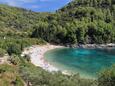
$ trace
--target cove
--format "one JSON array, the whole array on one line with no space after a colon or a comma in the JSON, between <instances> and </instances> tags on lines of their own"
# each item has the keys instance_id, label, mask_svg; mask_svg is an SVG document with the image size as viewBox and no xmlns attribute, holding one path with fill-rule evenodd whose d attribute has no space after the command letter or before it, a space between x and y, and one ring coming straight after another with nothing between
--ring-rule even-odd
<instances>
[{"instance_id":1,"label":"cove","mask_svg":"<svg viewBox=\"0 0 115 86\"><path fill-rule=\"evenodd\" d=\"M44 56L45 60L49 62L50 64L55 66L56 67L61 71L67 70L68 72L73 73L79 73L81 77L93 78L97 78L99 72L104 69L110 67L111 67L112 64L115 64L115 49L92 49L76 48L60 48L58 49L54 49L49 51L44 54Z\"/></svg>"}]
</instances>

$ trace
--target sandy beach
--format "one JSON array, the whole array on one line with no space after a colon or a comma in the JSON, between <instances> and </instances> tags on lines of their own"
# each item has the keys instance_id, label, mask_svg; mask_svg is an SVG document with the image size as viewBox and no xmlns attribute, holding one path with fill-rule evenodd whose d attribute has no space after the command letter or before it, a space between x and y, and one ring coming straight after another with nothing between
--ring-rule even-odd
<instances>
[{"instance_id":1,"label":"sandy beach","mask_svg":"<svg viewBox=\"0 0 115 86\"><path fill-rule=\"evenodd\" d=\"M65 46L60 46L48 44L46 45L41 45L43 46L38 45L30 46L32 47L25 48L22 54L22 56L27 55L31 56L30 57L31 63L35 65L36 66L38 66L46 70L47 71L51 72L54 71L59 71L58 68L55 67L49 63L44 59L44 56L45 52L49 51L49 50L57 48L61 48Z\"/></svg>"},{"instance_id":2,"label":"sandy beach","mask_svg":"<svg viewBox=\"0 0 115 86\"><path fill-rule=\"evenodd\" d=\"M30 58L31 63L35 65L36 66L40 67L45 70L49 72L55 72L60 71L63 73L61 74L67 75L71 75L73 74L67 71L68 70L63 70L63 71L58 69L58 68L54 66L44 59L44 54L48 51L52 49L61 48L65 47L64 46L60 46L56 45L47 44L45 45L34 45L30 47L25 48L22 54L22 56L28 55ZM106 45L100 45L102 46L98 45L87 44L87 45L82 46L84 45L81 46L84 48L105 48L109 49L109 47L104 47L106 46L110 46L110 48L113 48L113 45L110 44ZM86 75L87 76L81 76L84 78L94 79L96 78L90 77Z\"/></svg>"}]
</instances>

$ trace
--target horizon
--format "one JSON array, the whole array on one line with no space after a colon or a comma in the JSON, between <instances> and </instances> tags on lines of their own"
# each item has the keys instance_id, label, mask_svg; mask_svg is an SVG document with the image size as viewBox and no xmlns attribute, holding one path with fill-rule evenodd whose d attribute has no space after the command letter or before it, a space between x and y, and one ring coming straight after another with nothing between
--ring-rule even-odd
<instances>
[{"instance_id":1,"label":"horizon","mask_svg":"<svg viewBox=\"0 0 115 86\"><path fill-rule=\"evenodd\" d=\"M0 4L4 4L15 7L23 8L29 10L31 10L37 12L54 12L59 9L66 5L73 0L9 0L11 1L7 0L2 0L4 1L0 1Z\"/></svg>"}]
</instances>

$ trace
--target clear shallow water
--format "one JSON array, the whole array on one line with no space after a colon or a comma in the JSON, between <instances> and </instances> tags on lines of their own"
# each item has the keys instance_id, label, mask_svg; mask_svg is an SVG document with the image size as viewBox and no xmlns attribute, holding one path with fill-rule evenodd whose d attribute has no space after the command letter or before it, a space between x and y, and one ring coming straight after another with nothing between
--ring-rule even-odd
<instances>
[{"instance_id":1,"label":"clear shallow water","mask_svg":"<svg viewBox=\"0 0 115 86\"><path fill-rule=\"evenodd\" d=\"M63 71L64 70L66 70L73 73L78 73L83 77L89 77L96 78L98 74L99 70L100 72L101 70L111 66L111 65L115 63L115 49L110 49L112 50L108 49L82 49L78 48L80 49L70 48L60 48L62 49L57 49L51 50L45 53L45 59L53 65L57 67L58 68Z\"/></svg>"}]
</instances>

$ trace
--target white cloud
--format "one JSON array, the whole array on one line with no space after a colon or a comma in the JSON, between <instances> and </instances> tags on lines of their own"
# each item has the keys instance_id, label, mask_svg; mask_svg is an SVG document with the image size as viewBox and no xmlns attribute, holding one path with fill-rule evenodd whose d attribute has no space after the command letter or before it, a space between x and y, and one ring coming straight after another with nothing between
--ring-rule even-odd
<instances>
[{"instance_id":1,"label":"white cloud","mask_svg":"<svg viewBox=\"0 0 115 86\"><path fill-rule=\"evenodd\" d=\"M34 9L39 8L41 7L38 5L32 5L31 8L36 8Z\"/></svg>"},{"instance_id":2,"label":"white cloud","mask_svg":"<svg viewBox=\"0 0 115 86\"><path fill-rule=\"evenodd\" d=\"M55 1L53 0L0 0L0 3L4 3L12 6L18 6L19 7L25 4L30 4L38 2L44 2ZM38 6L32 6L36 8Z\"/></svg>"},{"instance_id":3,"label":"white cloud","mask_svg":"<svg viewBox=\"0 0 115 86\"><path fill-rule=\"evenodd\" d=\"M42 2L53 1L55 0L39 0Z\"/></svg>"},{"instance_id":4,"label":"white cloud","mask_svg":"<svg viewBox=\"0 0 115 86\"><path fill-rule=\"evenodd\" d=\"M22 7L23 8L31 9L34 10L35 9L35 12L36 10L42 10L42 11L46 11L51 9L54 9L54 10L59 7L61 7L61 4L59 4L59 6L57 6L58 3L67 3L72 0L0 0L0 3L4 3L4 4L7 4L11 6L15 6L15 7ZM37 9L37 8L39 8ZM52 5L53 4L53 5ZM62 4L63 5L63 4ZM56 6L55 6L56 5Z\"/></svg>"},{"instance_id":5,"label":"white cloud","mask_svg":"<svg viewBox=\"0 0 115 86\"><path fill-rule=\"evenodd\" d=\"M12 6L17 6L18 4L14 2L13 1L9 2L6 1L5 3Z\"/></svg>"},{"instance_id":6,"label":"white cloud","mask_svg":"<svg viewBox=\"0 0 115 86\"><path fill-rule=\"evenodd\" d=\"M29 3L34 3L38 0L4 0L0 1L2 3L3 3L13 6L20 6L26 3L26 4Z\"/></svg>"},{"instance_id":7,"label":"white cloud","mask_svg":"<svg viewBox=\"0 0 115 86\"><path fill-rule=\"evenodd\" d=\"M16 0L18 1L26 3L32 3L38 1L36 0Z\"/></svg>"}]
</instances>

